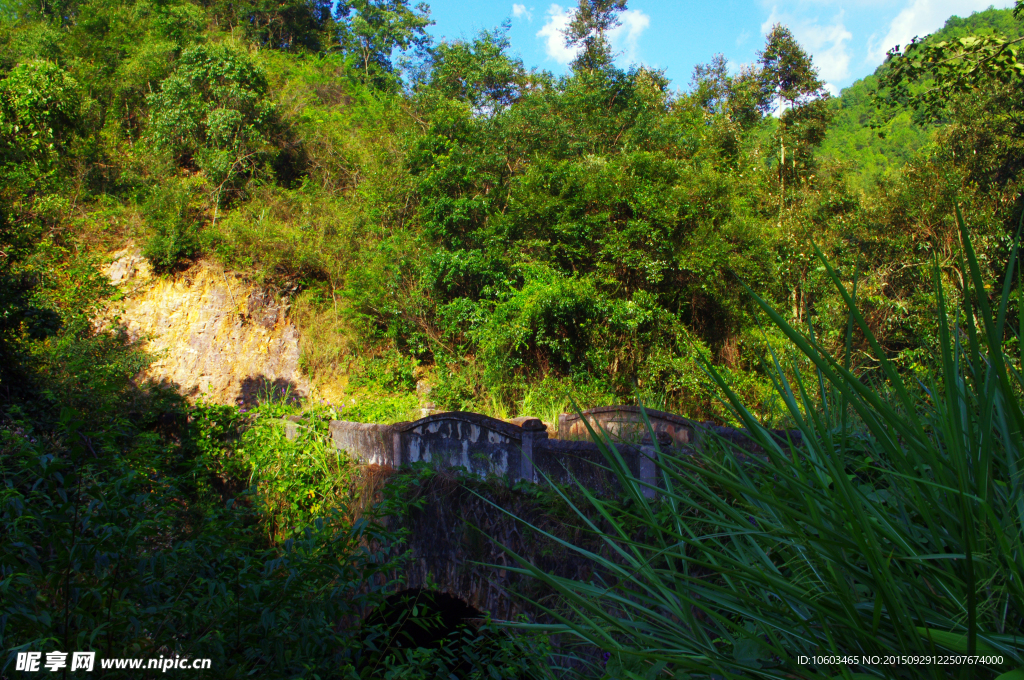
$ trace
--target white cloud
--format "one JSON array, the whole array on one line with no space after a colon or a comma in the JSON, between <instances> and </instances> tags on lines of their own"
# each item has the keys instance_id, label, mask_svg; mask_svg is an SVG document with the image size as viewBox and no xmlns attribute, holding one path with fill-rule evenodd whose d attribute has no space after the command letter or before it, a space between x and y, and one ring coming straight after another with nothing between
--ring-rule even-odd
<instances>
[{"instance_id":1,"label":"white cloud","mask_svg":"<svg viewBox=\"0 0 1024 680\"><path fill-rule=\"evenodd\" d=\"M620 24L608 32L608 38L615 52L621 52L629 64L638 62L638 45L640 37L650 25L650 17L639 10L626 10L619 16Z\"/></svg>"},{"instance_id":2,"label":"white cloud","mask_svg":"<svg viewBox=\"0 0 1024 680\"><path fill-rule=\"evenodd\" d=\"M773 7L771 14L761 27L762 34L767 35L776 23L781 23L789 27L797 41L812 57L814 65L818 68L820 78L824 81L826 89L833 94L838 94L839 90L835 83L847 79L851 74L850 70L851 54L848 45L853 36L844 24L842 11L834 17L831 23L822 24L818 19L796 19L778 12L777 7Z\"/></svg>"},{"instance_id":3,"label":"white cloud","mask_svg":"<svg viewBox=\"0 0 1024 680\"><path fill-rule=\"evenodd\" d=\"M564 31L571 21L572 9L563 9L559 4L551 4L547 11L547 20L543 27L537 32L536 37L544 39L546 54L560 64L568 64L578 55L579 48L566 47Z\"/></svg>"},{"instance_id":4,"label":"white cloud","mask_svg":"<svg viewBox=\"0 0 1024 680\"><path fill-rule=\"evenodd\" d=\"M578 55L580 48L566 47L564 31L572 20L573 8L563 8L557 4L552 4L548 7L546 24L535 35L544 40L546 55L561 64L568 64ZM608 31L608 39L614 51L623 55L629 63L635 63L638 59L640 37L650 25L650 16L639 10L627 10L619 15L620 25Z\"/></svg>"},{"instance_id":5,"label":"white cloud","mask_svg":"<svg viewBox=\"0 0 1024 680\"><path fill-rule=\"evenodd\" d=\"M813 56L821 78L828 83L842 81L850 76L850 68L851 54L846 45L852 38L852 34L844 27L841 12L830 25L809 24L801 27L799 33L793 32L797 38Z\"/></svg>"},{"instance_id":6,"label":"white cloud","mask_svg":"<svg viewBox=\"0 0 1024 680\"><path fill-rule=\"evenodd\" d=\"M881 62L889 49L897 45L904 46L915 36L923 37L941 28L951 15L967 16L974 11L982 11L992 4L992 0L910 0L909 4L890 23L888 33L878 41L873 34L868 41L868 61Z\"/></svg>"},{"instance_id":7,"label":"white cloud","mask_svg":"<svg viewBox=\"0 0 1024 680\"><path fill-rule=\"evenodd\" d=\"M760 28L762 35L767 36L773 26L778 23L785 23L785 16L779 13L777 6L773 6L771 13L767 19L762 24Z\"/></svg>"},{"instance_id":8,"label":"white cloud","mask_svg":"<svg viewBox=\"0 0 1024 680\"><path fill-rule=\"evenodd\" d=\"M514 3L512 9L513 16L518 19L525 17L528 22L532 22L532 12L528 10L526 6L518 3Z\"/></svg>"}]
</instances>

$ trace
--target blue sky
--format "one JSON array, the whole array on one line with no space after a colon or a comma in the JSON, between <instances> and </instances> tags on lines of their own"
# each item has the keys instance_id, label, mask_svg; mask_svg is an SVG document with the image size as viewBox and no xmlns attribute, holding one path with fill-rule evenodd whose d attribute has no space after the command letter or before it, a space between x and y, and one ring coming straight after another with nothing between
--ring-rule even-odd
<instances>
[{"instance_id":1,"label":"blue sky","mask_svg":"<svg viewBox=\"0 0 1024 680\"><path fill-rule=\"evenodd\" d=\"M776 22L788 25L805 49L812 55L822 78L834 93L874 70L884 59L886 49L939 29L950 15L967 16L992 5L991 0L720 0L688 3L665 0L630 0L621 25L611 37L620 65L641 64L664 69L674 86L686 90L694 65L709 61L714 54L723 53L734 67L754 61L769 29ZM527 65L563 74L573 55L566 49L558 29L564 25L576 1L544 2L525 0L485 3L450 0L428 0L435 25L430 29L436 40L470 38L483 29L493 28L509 18L512 49ZM1012 7L1012 0L1001 0L995 7Z\"/></svg>"}]
</instances>

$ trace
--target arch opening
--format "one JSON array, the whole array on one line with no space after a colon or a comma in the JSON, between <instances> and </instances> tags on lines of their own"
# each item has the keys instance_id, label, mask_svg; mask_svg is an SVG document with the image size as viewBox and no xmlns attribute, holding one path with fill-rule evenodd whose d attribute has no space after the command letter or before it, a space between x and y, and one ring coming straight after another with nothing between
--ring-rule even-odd
<instances>
[{"instance_id":1,"label":"arch opening","mask_svg":"<svg viewBox=\"0 0 1024 680\"><path fill-rule=\"evenodd\" d=\"M446 593L419 588L409 588L389 596L380 607L366 618L363 626L380 626L385 632L385 642L388 647L426 648L439 647L444 640L455 637L463 627L472 625L473 620L485 617L481 612L456 596Z\"/></svg>"}]
</instances>

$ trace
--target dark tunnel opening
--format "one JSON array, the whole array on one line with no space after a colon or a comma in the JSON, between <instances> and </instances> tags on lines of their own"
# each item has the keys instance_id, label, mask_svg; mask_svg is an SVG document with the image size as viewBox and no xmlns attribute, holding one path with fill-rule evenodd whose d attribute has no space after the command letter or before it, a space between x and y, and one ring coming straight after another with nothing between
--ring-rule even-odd
<instances>
[{"instance_id":1,"label":"dark tunnel opening","mask_svg":"<svg viewBox=\"0 0 1024 680\"><path fill-rule=\"evenodd\" d=\"M393 662L417 658L422 664L423 678L434 672L437 677L452 680L466 680L472 677L498 677L524 680L551 676L547 674L536 675L524 661L525 648L516 644L508 634L490 625L483 613L460 598L448 593L419 588L410 588L391 595L374 611L365 618L362 629L365 643L352 661L360 677L384 677L383 672Z\"/></svg>"},{"instance_id":2,"label":"dark tunnel opening","mask_svg":"<svg viewBox=\"0 0 1024 680\"><path fill-rule=\"evenodd\" d=\"M391 647L439 647L443 640L455 637L461 628L471 624L472 620L485 617L482 613L458 597L446 593L418 588L410 588L389 596L380 607L367 617L364 626L380 626L386 633L387 645Z\"/></svg>"}]
</instances>

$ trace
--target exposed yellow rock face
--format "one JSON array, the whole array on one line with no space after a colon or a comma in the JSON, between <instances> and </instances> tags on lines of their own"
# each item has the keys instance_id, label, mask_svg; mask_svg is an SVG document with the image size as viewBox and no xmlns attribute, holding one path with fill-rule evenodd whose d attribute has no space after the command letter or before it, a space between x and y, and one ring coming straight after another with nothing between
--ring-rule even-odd
<instances>
[{"instance_id":1,"label":"exposed yellow rock face","mask_svg":"<svg viewBox=\"0 0 1024 680\"><path fill-rule=\"evenodd\" d=\"M129 248L114 254L114 263L107 269L112 281L126 294L108 310L108 318L123 325L132 337L143 340L145 349L156 358L144 377L175 384L184 395L222 404L249 402L264 398L273 390L276 398L308 395L309 387L299 368L299 332L287 318L287 307L267 292L210 263L201 263L176 276L164 278L153 277L145 260L136 250Z\"/></svg>"}]
</instances>

